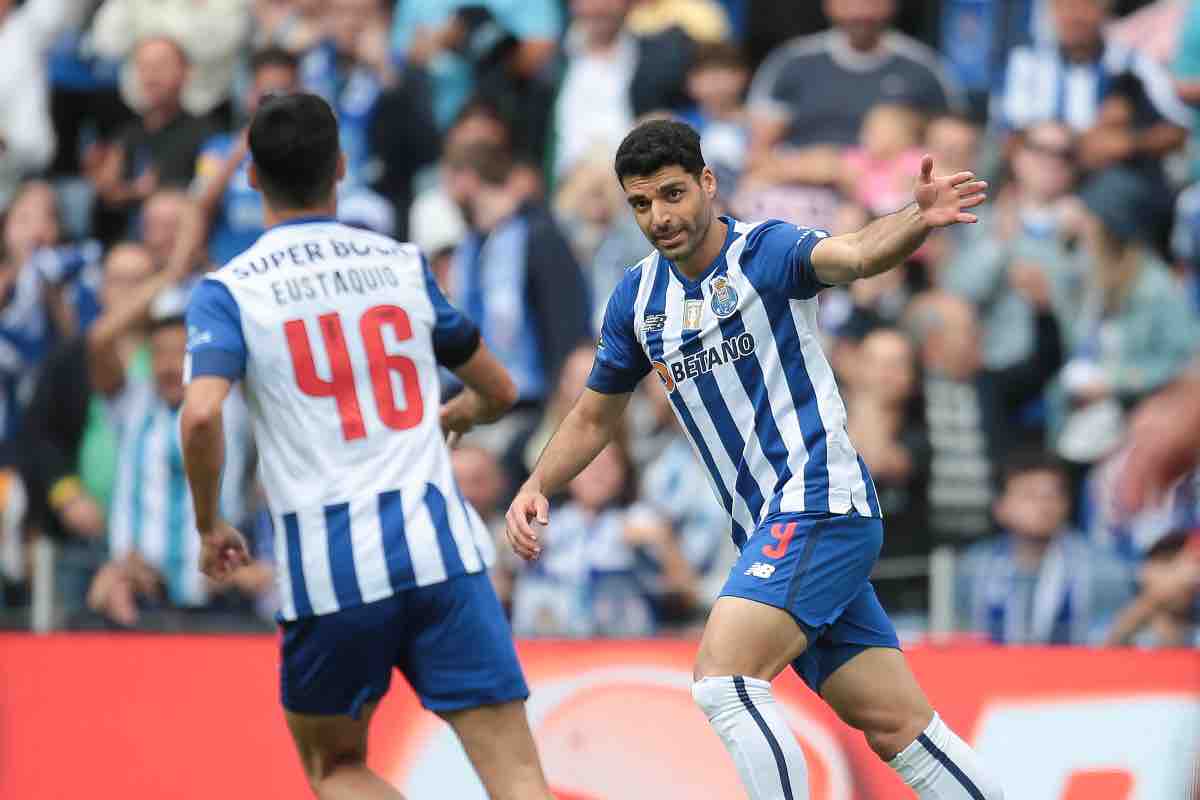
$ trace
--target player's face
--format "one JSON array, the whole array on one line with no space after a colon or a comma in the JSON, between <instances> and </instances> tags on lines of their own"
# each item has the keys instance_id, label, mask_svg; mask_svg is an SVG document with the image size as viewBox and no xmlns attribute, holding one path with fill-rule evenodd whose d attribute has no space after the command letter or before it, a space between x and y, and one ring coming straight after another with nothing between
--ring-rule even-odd
<instances>
[{"instance_id":1,"label":"player's face","mask_svg":"<svg viewBox=\"0 0 1200 800\"><path fill-rule=\"evenodd\" d=\"M671 165L646 176L627 176L623 182L626 198L644 235L663 256L678 263L688 260L702 244L714 217L713 202L716 191L716 178L706 166L698 180L678 165Z\"/></svg>"},{"instance_id":2,"label":"player's face","mask_svg":"<svg viewBox=\"0 0 1200 800\"><path fill-rule=\"evenodd\" d=\"M165 326L155 331L151 337L151 351L152 369L157 391L162 399L172 408L178 407L183 401L183 365L186 354L187 338L186 328L183 324Z\"/></svg>"}]
</instances>

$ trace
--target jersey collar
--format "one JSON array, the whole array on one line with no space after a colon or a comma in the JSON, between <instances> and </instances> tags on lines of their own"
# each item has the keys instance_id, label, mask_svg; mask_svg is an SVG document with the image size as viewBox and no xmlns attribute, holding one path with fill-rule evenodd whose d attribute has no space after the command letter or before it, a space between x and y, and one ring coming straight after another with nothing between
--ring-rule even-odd
<instances>
[{"instance_id":1,"label":"jersey collar","mask_svg":"<svg viewBox=\"0 0 1200 800\"><path fill-rule=\"evenodd\" d=\"M325 215L313 215L293 218L272 226L269 230L274 230L282 228L306 224L319 223L332 223L337 221L333 217Z\"/></svg>"}]
</instances>

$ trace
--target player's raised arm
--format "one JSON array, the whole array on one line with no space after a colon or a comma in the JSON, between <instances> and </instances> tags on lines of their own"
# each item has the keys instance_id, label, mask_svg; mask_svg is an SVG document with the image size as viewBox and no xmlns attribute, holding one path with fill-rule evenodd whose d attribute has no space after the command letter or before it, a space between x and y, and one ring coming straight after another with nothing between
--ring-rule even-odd
<instances>
[{"instance_id":1,"label":"player's raised arm","mask_svg":"<svg viewBox=\"0 0 1200 800\"><path fill-rule=\"evenodd\" d=\"M506 534L514 552L527 560L537 558L541 549L537 533L531 523L535 521L544 527L548 522L548 496L554 495L583 470L613 439L630 397L630 392L607 394L587 388L582 393L542 453L531 475L514 499L506 515Z\"/></svg>"},{"instance_id":2,"label":"player's raised arm","mask_svg":"<svg viewBox=\"0 0 1200 800\"><path fill-rule=\"evenodd\" d=\"M900 265L919 248L932 230L956 224L970 224L978 221L976 215L968 211L986 201L986 182L977 180L971 171L937 177L933 175L933 158L927 155L924 159L914 194L915 202L896 212L876 220L857 232L825 239L812 250L811 261L817 277L825 284L843 284L882 273Z\"/></svg>"}]
</instances>

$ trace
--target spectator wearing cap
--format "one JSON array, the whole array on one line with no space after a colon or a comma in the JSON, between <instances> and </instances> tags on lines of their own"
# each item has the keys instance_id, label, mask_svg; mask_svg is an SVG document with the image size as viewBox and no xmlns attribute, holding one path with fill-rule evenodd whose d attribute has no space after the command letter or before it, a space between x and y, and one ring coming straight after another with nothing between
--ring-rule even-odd
<instances>
[{"instance_id":1,"label":"spectator wearing cap","mask_svg":"<svg viewBox=\"0 0 1200 800\"><path fill-rule=\"evenodd\" d=\"M121 92L127 104L136 111L144 108L150 100L136 56L139 45L147 39L166 38L177 43L191 66L186 86L182 90L180 103L191 114L203 116L223 107L226 113L239 53L249 39L251 29L250 0L206 0L202 4L190 0L105 0L93 19L90 39L96 55L109 59L124 60L129 58L120 77Z\"/></svg>"},{"instance_id":2,"label":"spectator wearing cap","mask_svg":"<svg viewBox=\"0 0 1200 800\"><path fill-rule=\"evenodd\" d=\"M1143 241L1152 204L1147 183L1130 170L1114 169L1093 176L1079 191L1082 207L1068 227L1068 234L1079 238L1083 281L1075 305L1077 310L1068 326L1068 362L1060 379L1063 394L1058 403L1062 419L1057 441L1060 454L1075 464L1091 464L1116 448L1122 434L1124 411L1179 376L1196 350L1200 339L1195 310L1165 264Z\"/></svg>"},{"instance_id":3,"label":"spectator wearing cap","mask_svg":"<svg viewBox=\"0 0 1200 800\"><path fill-rule=\"evenodd\" d=\"M1070 194L1076 181L1074 133L1061 122L1043 121L1016 135L1008 164L1010 179L995 202L980 212L980 224L967 227L953 253L938 273L940 285L975 304L983 327L983 354L985 366L1000 369L1028 357L1034 342L1034 309L1010 287L1009 272L1030 269L1041 271L1050 278L1056 306L1067 302L1069 281L1060 251L1060 221L1075 204Z\"/></svg>"},{"instance_id":4,"label":"spectator wearing cap","mask_svg":"<svg viewBox=\"0 0 1200 800\"><path fill-rule=\"evenodd\" d=\"M88 592L88 606L112 622L125 626L135 625L145 604L179 607L206 606L212 592L199 570L199 539L195 532L178 432L178 417L183 398L188 331L185 324L186 292L173 285L181 276L164 270L126 297L120 306L99 320L88 337L88 366L95 389L107 397L108 413L116 438L117 469L108 517L109 561L97 574ZM248 419L238 393L226 402L226 472L222 484L221 511L228 520L244 519L251 469ZM150 357L150 379L129 374L116 346L131 328L146 325ZM233 583L237 588L263 589L256 564Z\"/></svg>"},{"instance_id":5,"label":"spectator wearing cap","mask_svg":"<svg viewBox=\"0 0 1200 800\"><path fill-rule=\"evenodd\" d=\"M1052 45L1016 47L1009 55L1003 84L993 103L993 116L1006 131L1021 130L1046 119L1064 122L1081 136L1079 156L1084 167L1093 170L1132 160L1150 165L1183 146L1191 120L1187 109L1176 95L1169 71L1149 56L1105 36L1104 29L1110 18L1113 0L1051 0L1050 5L1056 40ZM1123 109L1106 104L1120 83ZM1122 112L1116 121L1108 116L1116 111Z\"/></svg>"},{"instance_id":6,"label":"spectator wearing cap","mask_svg":"<svg viewBox=\"0 0 1200 800\"><path fill-rule=\"evenodd\" d=\"M160 188L186 189L192 181L200 148L212 131L208 122L187 112L182 105L182 93L190 68L187 54L174 39L152 38L140 41L132 58L141 90L139 115L95 161L91 177L94 183L99 201L95 223L97 237L109 243L127 236L143 202Z\"/></svg>"}]
</instances>

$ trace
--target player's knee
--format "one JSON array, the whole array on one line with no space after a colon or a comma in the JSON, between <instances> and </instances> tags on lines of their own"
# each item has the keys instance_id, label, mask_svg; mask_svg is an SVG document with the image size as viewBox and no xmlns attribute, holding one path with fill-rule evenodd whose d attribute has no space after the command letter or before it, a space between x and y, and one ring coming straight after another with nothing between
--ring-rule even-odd
<instances>
[{"instance_id":1,"label":"player's knee","mask_svg":"<svg viewBox=\"0 0 1200 800\"><path fill-rule=\"evenodd\" d=\"M862 732L870 748L884 761L889 761L915 740L929 723L930 713L924 709L892 707L861 707L841 714L844 722Z\"/></svg>"},{"instance_id":2,"label":"player's knee","mask_svg":"<svg viewBox=\"0 0 1200 800\"><path fill-rule=\"evenodd\" d=\"M357 749L336 752L314 753L306 760L305 769L309 784L318 798L324 798L328 782L342 770L359 768L365 766L365 753Z\"/></svg>"}]
</instances>

